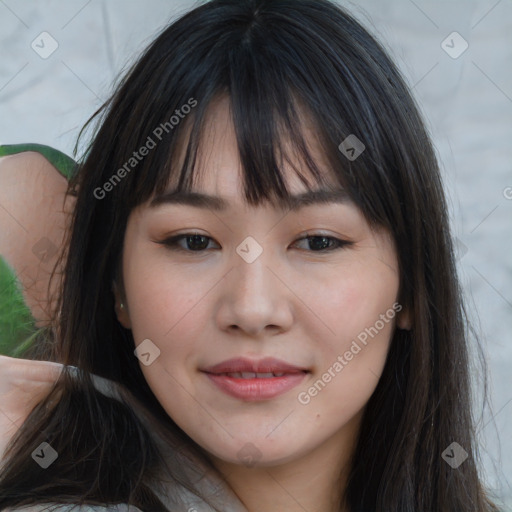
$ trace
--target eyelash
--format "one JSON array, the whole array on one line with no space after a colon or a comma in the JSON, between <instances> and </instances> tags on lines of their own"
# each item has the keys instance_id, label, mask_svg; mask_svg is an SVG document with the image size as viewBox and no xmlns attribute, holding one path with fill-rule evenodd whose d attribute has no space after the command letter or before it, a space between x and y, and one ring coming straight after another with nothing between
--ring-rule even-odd
<instances>
[{"instance_id":1,"label":"eyelash","mask_svg":"<svg viewBox=\"0 0 512 512\"><path fill-rule=\"evenodd\" d=\"M185 249L177 244L181 239L185 239L189 237L196 236L202 237L209 240L214 240L210 237L199 233L185 233L156 242L165 246L170 250L188 253L194 253L201 254L208 250L204 249L194 251L194 250ZM353 242L332 237L322 234L311 234L307 233L305 236L295 241L298 242L304 240L316 238L324 238L334 242L336 246L316 251L312 250L306 252L325 253L342 249L353 244Z\"/></svg>"}]
</instances>

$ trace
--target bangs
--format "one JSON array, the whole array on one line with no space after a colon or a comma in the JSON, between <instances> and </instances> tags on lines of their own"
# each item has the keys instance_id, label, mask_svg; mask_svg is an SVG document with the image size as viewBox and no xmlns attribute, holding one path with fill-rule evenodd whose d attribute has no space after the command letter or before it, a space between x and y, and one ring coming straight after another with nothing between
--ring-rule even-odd
<instances>
[{"instance_id":1,"label":"bangs","mask_svg":"<svg viewBox=\"0 0 512 512\"><path fill-rule=\"evenodd\" d=\"M317 188L338 190L343 187L340 182L333 186L332 181L340 175L328 170L329 165L325 160L326 151L317 135L318 131L317 123L301 102L289 91L285 97L282 111L277 106L261 108L249 95L231 95L226 91L216 94L184 122L169 149L167 164L157 178L153 195L160 195L171 186L173 191L192 191L205 174L212 171L205 148L213 136L211 119L213 110L220 104L229 110L228 118L233 127L241 167L244 198L247 204L257 206L267 201L273 204L289 198L290 194L284 174L286 168L296 173L301 183L310 191Z\"/></svg>"}]
</instances>

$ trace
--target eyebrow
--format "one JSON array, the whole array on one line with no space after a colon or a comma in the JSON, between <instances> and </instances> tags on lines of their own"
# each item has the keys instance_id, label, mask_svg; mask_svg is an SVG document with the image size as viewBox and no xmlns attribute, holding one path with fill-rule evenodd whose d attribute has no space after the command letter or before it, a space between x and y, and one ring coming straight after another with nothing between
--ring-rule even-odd
<instances>
[{"instance_id":1,"label":"eyebrow","mask_svg":"<svg viewBox=\"0 0 512 512\"><path fill-rule=\"evenodd\" d=\"M181 191L170 191L154 198L150 204L150 208L154 208L166 204L179 204L184 205L221 212L229 209L229 203L226 199L219 197L197 192ZM275 206L280 210L288 209L295 211L308 206L334 203L341 204L349 202L349 197L344 189L321 189L319 190L309 191L281 199L279 203Z\"/></svg>"}]
</instances>

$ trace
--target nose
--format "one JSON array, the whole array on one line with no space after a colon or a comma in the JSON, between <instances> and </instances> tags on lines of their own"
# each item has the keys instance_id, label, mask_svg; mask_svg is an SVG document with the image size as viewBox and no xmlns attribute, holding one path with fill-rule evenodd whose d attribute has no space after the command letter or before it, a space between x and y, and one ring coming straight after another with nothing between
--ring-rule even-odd
<instances>
[{"instance_id":1,"label":"nose","mask_svg":"<svg viewBox=\"0 0 512 512\"><path fill-rule=\"evenodd\" d=\"M293 322L293 293L287 285L285 277L281 269L266 256L265 251L254 261L249 263L236 256L239 260L234 262L234 268L224 277L217 318L218 327L223 331L236 331L240 337L242 333L253 338L263 338L289 330Z\"/></svg>"}]
</instances>

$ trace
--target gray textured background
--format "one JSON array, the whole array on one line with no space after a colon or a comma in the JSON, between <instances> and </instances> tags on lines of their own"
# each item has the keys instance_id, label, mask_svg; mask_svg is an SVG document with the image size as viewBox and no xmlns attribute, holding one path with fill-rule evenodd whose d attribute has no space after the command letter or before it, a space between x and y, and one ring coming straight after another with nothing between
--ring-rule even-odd
<instances>
[{"instance_id":1,"label":"gray textured background","mask_svg":"<svg viewBox=\"0 0 512 512\"><path fill-rule=\"evenodd\" d=\"M512 378L512 347L510 336L512 324L511 218L512 200L512 0L469 1L365 0L354 4L342 1L387 47L409 82L424 113L441 161L450 204L453 227L458 240L460 274L472 319L481 340L489 367L491 408L485 411L479 423L478 435L483 449L482 460L487 485L506 501L508 510L512 510ZM167 21L195 5L193 1L49 0L27 1L0 0L0 143L36 142L51 145L71 154L80 127L108 95L113 81L126 64L131 62ZM58 49L46 59L41 58L30 45L44 30L58 42ZM442 42L454 30L468 42L469 48L457 58L453 58L442 48ZM462 48L460 40L448 38L453 55ZM476 381L478 393L482 388L482 381Z\"/></svg>"}]
</instances>

